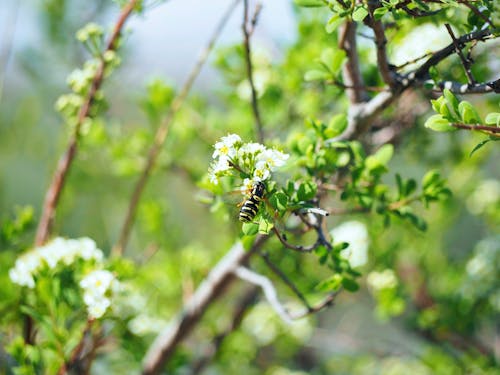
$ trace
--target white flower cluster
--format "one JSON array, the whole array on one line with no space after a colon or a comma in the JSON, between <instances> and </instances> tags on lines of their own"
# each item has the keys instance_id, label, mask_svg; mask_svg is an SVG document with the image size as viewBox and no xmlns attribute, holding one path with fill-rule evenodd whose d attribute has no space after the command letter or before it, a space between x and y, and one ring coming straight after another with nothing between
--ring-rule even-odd
<instances>
[{"instance_id":1,"label":"white flower cluster","mask_svg":"<svg viewBox=\"0 0 500 375\"><path fill-rule=\"evenodd\" d=\"M218 184L220 177L230 175L233 169L244 170L250 177L245 180L244 186L253 185L254 182L267 180L276 169L284 165L289 156L275 149L270 149L259 143L243 143L240 137L235 134L229 134L214 145L215 150L212 156L214 161L210 169L210 179L212 183Z\"/></svg>"},{"instance_id":2,"label":"white flower cluster","mask_svg":"<svg viewBox=\"0 0 500 375\"><path fill-rule=\"evenodd\" d=\"M111 303L109 296L112 292L115 293L120 290L120 285L113 274L109 271L105 270L95 270L90 273L81 280L79 284L84 292L83 298L87 308L89 316L94 319L102 317Z\"/></svg>"},{"instance_id":3,"label":"white flower cluster","mask_svg":"<svg viewBox=\"0 0 500 375\"><path fill-rule=\"evenodd\" d=\"M59 264L70 265L78 258L89 260L93 259L99 262L103 260L103 254L101 250L97 248L95 243L91 238L69 239L58 237L45 245L34 249L26 253L17 259L14 268L10 269L9 274L10 279L15 283L19 285L34 288L35 284L34 278L37 274L46 264L52 270Z\"/></svg>"},{"instance_id":4,"label":"white flower cluster","mask_svg":"<svg viewBox=\"0 0 500 375\"><path fill-rule=\"evenodd\" d=\"M367 277L367 283L370 289L375 293L385 289L393 289L397 287L398 283L397 277L392 269L386 269L381 272L374 271L369 273Z\"/></svg>"},{"instance_id":5,"label":"white flower cluster","mask_svg":"<svg viewBox=\"0 0 500 375\"><path fill-rule=\"evenodd\" d=\"M333 229L330 233L335 243L345 242L349 243L349 247L341 251L341 256L349 261L351 267L355 268L363 266L367 263L368 257L369 236L365 224L358 221L348 221Z\"/></svg>"},{"instance_id":6,"label":"white flower cluster","mask_svg":"<svg viewBox=\"0 0 500 375\"><path fill-rule=\"evenodd\" d=\"M16 261L14 267L9 270L9 276L12 282L21 286L25 286L32 289L36 284L36 280L40 275L42 270L47 268L52 270L59 266L68 267L74 267L74 263L79 259L89 262L96 268L101 268L104 256L102 251L96 247L96 243L91 239L86 237L77 239L67 239L58 237L42 246L37 247L19 257ZM99 269L95 269L82 279L79 284L83 290L84 294L83 298L86 305L90 317L95 318L101 317L110 305L110 299L106 296L112 293L108 291L116 291L119 286L119 284L114 275L108 271Z\"/></svg>"}]
</instances>

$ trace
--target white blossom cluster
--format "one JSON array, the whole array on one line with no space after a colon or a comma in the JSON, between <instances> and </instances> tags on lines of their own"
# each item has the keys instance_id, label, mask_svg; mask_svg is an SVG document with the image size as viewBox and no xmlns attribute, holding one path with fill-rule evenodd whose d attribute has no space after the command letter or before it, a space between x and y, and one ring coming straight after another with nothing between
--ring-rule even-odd
<instances>
[{"instance_id":1,"label":"white blossom cluster","mask_svg":"<svg viewBox=\"0 0 500 375\"><path fill-rule=\"evenodd\" d=\"M283 166L290 156L275 149L266 148L264 145L257 143L243 143L240 137L235 134L229 134L214 145L215 150L212 156L214 160L210 168L210 181L217 185L220 177L230 175L236 170L242 170L251 177L245 179L242 189L253 185L255 182L267 180L276 169Z\"/></svg>"},{"instance_id":2,"label":"white blossom cluster","mask_svg":"<svg viewBox=\"0 0 500 375\"><path fill-rule=\"evenodd\" d=\"M375 293L385 289L392 289L396 288L398 284L398 280L395 273L392 269L386 269L381 272L374 271L369 273L367 277L367 283L369 288Z\"/></svg>"},{"instance_id":3,"label":"white blossom cluster","mask_svg":"<svg viewBox=\"0 0 500 375\"><path fill-rule=\"evenodd\" d=\"M112 273L104 270L100 270L104 256L102 251L96 247L96 243L92 239L85 237L77 239L66 239L61 237L57 237L43 246L37 247L22 255L16 261L14 267L9 270L9 276L12 282L21 286L25 286L31 289L35 287L37 278L41 275L42 270L47 269L52 270L59 266L66 267L74 267L75 262L80 259L92 265L95 269L80 281L80 286L84 292L84 300L90 317L95 318L101 317L109 306L110 302L106 295L110 289L116 290L119 284Z\"/></svg>"},{"instance_id":4,"label":"white blossom cluster","mask_svg":"<svg viewBox=\"0 0 500 375\"><path fill-rule=\"evenodd\" d=\"M354 268L364 266L367 262L368 258L369 236L365 224L358 221L348 221L333 229L330 233L335 242L336 243L345 242L349 243L349 247L341 251L341 256L349 261L350 266Z\"/></svg>"},{"instance_id":5,"label":"white blossom cluster","mask_svg":"<svg viewBox=\"0 0 500 375\"><path fill-rule=\"evenodd\" d=\"M84 292L83 298L88 310L89 317L96 319L102 317L111 304L110 295L119 291L120 285L113 274L109 271L105 270L95 270L84 277L79 284Z\"/></svg>"}]
</instances>

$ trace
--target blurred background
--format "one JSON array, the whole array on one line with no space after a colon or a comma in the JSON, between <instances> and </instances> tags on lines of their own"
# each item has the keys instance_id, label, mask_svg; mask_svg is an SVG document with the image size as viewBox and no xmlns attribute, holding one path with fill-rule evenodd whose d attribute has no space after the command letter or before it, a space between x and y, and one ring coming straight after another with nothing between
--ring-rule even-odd
<instances>
[{"instance_id":1,"label":"blurred background","mask_svg":"<svg viewBox=\"0 0 500 375\"><path fill-rule=\"evenodd\" d=\"M387 230L379 219L359 216L329 217L329 229L354 219L367 227L368 261L362 273L392 269L400 282L394 295L379 297L364 283L357 294L343 293L332 308L287 327L262 299L245 318L241 330L231 335L207 373L284 375L289 374L418 374L499 373L497 366L473 348L464 354L441 337L457 333L457 340L476 339L498 359L500 348L498 316L500 305L498 278L500 263L500 175L498 147L487 145L471 159L469 152L480 139L466 134L431 134L421 125L430 112L429 99L419 92L409 92L388 114L400 122L403 114L411 114L405 137L399 140L390 180L395 172L420 180L427 169L438 168L448 179L454 195L448 202L421 211L429 225L424 234L404 223L396 222ZM139 360L156 332L168 323L217 260L228 250L238 230L236 201L215 210L199 201L204 192L198 186L210 163L213 142L231 131L250 141L252 117L239 85L244 79L240 50L241 38L241 6L234 13L217 44L219 49L204 68L186 105L178 115L142 201L127 255L138 265L136 284L141 296L139 304L152 313L135 331L137 338L122 337L124 345L110 344L107 360L99 360L93 368L95 374L138 370ZM107 80L104 89L109 107L106 116L96 120L91 129L84 130L82 145L58 209L55 232L67 237L91 236L106 253L115 243L127 204L158 122L158 115L167 108L176 89L183 83L229 1L170 1L155 3L127 24L120 68ZM0 217L4 220L32 208L35 222L39 216L44 194L70 131L53 107L59 95L68 92L66 77L89 57L73 35L90 20L110 27L118 12L117 5L105 0L2 0L0 7ZM267 72L261 102L271 141L285 141L292 130L303 127L304 119L322 112L326 118L346 105L341 89L304 83L302 77L323 47L336 45L336 36L324 34L324 14L300 12L287 0L265 1L253 41L257 71ZM213 307L172 364L171 372L186 373L190 362L228 321L227 310L245 287L240 282L224 300ZM299 284L313 301L319 298L313 286L329 272L317 270L317 261L288 253L277 244L268 245L274 259ZM499 71L498 44L477 47L489 67L479 74L494 77ZM419 35L432 35L432 51L448 43L445 33L440 34L431 23L422 22ZM391 52L395 61L403 60L418 48L411 35ZM359 38L368 63L362 70L368 81L377 74L369 41ZM432 306L421 305L417 288L424 279L435 301ZM471 99L485 111L498 107L498 94ZM34 236L35 223L31 224L15 246L18 253L29 247ZM17 253L4 251L1 268L10 268ZM294 301L293 295L275 278L283 301ZM251 266L265 273L265 265L258 258ZM428 330L442 332L430 340ZM449 70L459 64L451 61Z\"/></svg>"}]
</instances>

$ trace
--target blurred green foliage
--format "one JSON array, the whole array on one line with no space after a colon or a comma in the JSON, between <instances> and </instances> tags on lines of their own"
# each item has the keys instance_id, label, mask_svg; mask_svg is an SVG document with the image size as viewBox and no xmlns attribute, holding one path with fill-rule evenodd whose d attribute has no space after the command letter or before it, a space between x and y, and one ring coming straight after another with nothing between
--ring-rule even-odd
<instances>
[{"instance_id":1,"label":"blurred green foliage","mask_svg":"<svg viewBox=\"0 0 500 375\"><path fill-rule=\"evenodd\" d=\"M108 259L106 266L127 284L127 294L116 303L117 312L97 323L105 341L91 368L95 374L139 372L144 354L158 332L182 309L182 305L235 240L279 225L287 230L290 243L313 243L313 236L300 234L293 220L296 210L316 208L319 187L337 176L342 184L322 193L320 207L332 208L332 214L323 220L328 231L351 219L363 222L369 232L368 264L353 268L343 253L354 246L342 241L317 247L313 256L290 251L275 237L264 246L269 258L293 281L311 303L320 302L326 292L344 289L331 308L290 325L283 323L263 298L250 308L239 329L226 338L210 366L211 373L288 375L297 374L403 374L498 374L498 359L494 354L500 305L500 213L499 150L496 141L470 155L485 143L485 135L475 131L453 131L452 123L498 127L498 95L480 95L467 100L446 90L438 97L428 90L412 90L410 102L393 104L381 114L381 122L400 121L400 113L412 113L411 124L394 144L372 145L365 139L349 141L335 139L347 129L349 104L343 88L337 84L347 55L337 48L339 27L348 18L360 22L361 34L369 29L361 24L370 13L365 1L345 8L339 1L295 0L296 10L298 39L283 50L283 58L277 61L263 48L254 47L253 62L260 109L269 147L277 147L291 154L291 162L270 181L265 203L258 216L259 227L242 229L236 204L228 192L242 184L236 177L214 187L206 177L215 142L228 133L237 133L245 140L256 139L242 45L219 47L214 63L224 80L214 93L194 93L178 113L141 201L126 260ZM48 182L93 76L102 46L102 30L93 26L78 34L85 48L72 37L87 20L99 21L110 5L105 1L71 2L57 0L32 6L40 20L42 43L18 51L16 77L7 81L9 93L0 100L0 324L0 372L25 374L58 372L62 355L69 357L85 326L85 310L74 278L49 275L31 291L12 283L8 274L19 255L32 247L35 223ZM165 79L155 78L145 84L140 98L116 89L120 69L106 80L90 118L82 125L79 151L58 208L54 233L67 237L91 236L107 254L116 240L131 193L159 125L177 92ZM418 26L452 24L458 35L488 26L483 17L452 0L436 4L412 0L409 8L416 12L440 11L430 17L411 17L393 1L382 1L373 16L394 27L387 29L390 56L405 46L407 34ZM238 282L222 301L216 301L167 366L167 373L183 374L207 351L213 338L230 324L230 312L245 288ZM367 86L382 85L371 41L360 42L361 77ZM479 81L498 75L498 55L478 43L473 73ZM303 308L284 283L271 272L262 258L253 257L249 266L273 280L282 302L289 302L292 310ZM445 59L431 75L432 80L466 81L459 58ZM24 314L37 318L39 347L27 345L21 340ZM495 2L477 0L476 7L498 25L500 10ZM135 50L133 44L117 55L104 57L112 70ZM68 74L71 93L55 99L66 91L63 77ZM84 53L90 53L92 59L82 64ZM489 131L487 141L499 139ZM69 74L79 64L83 69Z\"/></svg>"}]
</instances>

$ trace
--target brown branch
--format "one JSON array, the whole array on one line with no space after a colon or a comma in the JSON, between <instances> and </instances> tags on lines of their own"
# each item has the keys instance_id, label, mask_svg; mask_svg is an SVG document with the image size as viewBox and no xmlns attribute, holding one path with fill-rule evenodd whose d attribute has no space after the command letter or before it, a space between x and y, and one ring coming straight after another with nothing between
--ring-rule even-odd
<instances>
[{"instance_id":1,"label":"brown branch","mask_svg":"<svg viewBox=\"0 0 500 375\"><path fill-rule=\"evenodd\" d=\"M363 90L367 91L378 92L387 91L387 89L383 87L369 86L357 86L347 85L340 81L335 79L331 79L333 80L329 80L325 81L326 84L333 85L341 88L347 90Z\"/></svg>"},{"instance_id":2,"label":"brown branch","mask_svg":"<svg viewBox=\"0 0 500 375\"><path fill-rule=\"evenodd\" d=\"M372 29L374 31L376 48L377 52L377 61L380 73L384 82L392 89L394 89L395 84L390 67L390 65L388 61L386 48L387 40L385 34L384 27L381 21L375 19L374 14L375 9L380 7L379 1L374 2L369 0L368 5L368 9L370 14L369 25Z\"/></svg>"},{"instance_id":3,"label":"brown branch","mask_svg":"<svg viewBox=\"0 0 500 375\"><path fill-rule=\"evenodd\" d=\"M326 308L330 306L334 303L335 299L340 292L340 290L337 291L330 294L322 301L317 304L317 305L310 307L306 310L304 312L291 315L291 318L295 320L321 311Z\"/></svg>"},{"instance_id":4,"label":"brown branch","mask_svg":"<svg viewBox=\"0 0 500 375\"><path fill-rule=\"evenodd\" d=\"M95 98L97 92L100 88L103 81L106 62L101 60L84 102L78 113L76 125L68 143L67 148L59 160L51 181L44 198L41 217L36 231L35 244L37 246L43 245L48 239L61 193L64 187L68 173L76 154L80 128L85 119L89 116L91 106ZM125 22L132 12L138 0L130 0L122 10L114 27L105 51L114 51L116 48L116 43ZM26 315L24 327L24 338L27 343L34 344L33 320Z\"/></svg>"},{"instance_id":5,"label":"brown branch","mask_svg":"<svg viewBox=\"0 0 500 375\"><path fill-rule=\"evenodd\" d=\"M356 32L357 24L351 21L347 21L340 27L338 39L339 38L338 47L346 52L347 61L342 68L342 76L345 86L347 95L351 103L359 103L364 101L366 95L364 92L364 83L361 74L357 49L356 38Z\"/></svg>"},{"instance_id":6,"label":"brown branch","mask_svg":"<svg viewBox=\"0 0 500 375\"><path fill-rule=\"evenodd\" d=\"M458 82L450 81L446 81L438 82L433 90L437 92L441 92L445 89L447 89L454 93L459 94L482 94L494 92L500 93L500 79L489 82L483 83L469 84L465 84Z\"/></svg>"},{"instance_id":7,"label":"brown branch","mask_svg":"<svg viewBox=\"0 0 500 375\"><path fill-rule=\"evenodd\" d=\"M461 48L459 48L455 35L450 25L451 24L446 23L445 26L449 34L452 39L455 49L456 54L458 55L462 63L464 70L469 82L469 84L474 85L476 82L472 74L471 69L471 61L465 58L465 57L462 52Z\"/></svg>"},{"instance_id":8,"label":"brown branch","mask_svg":"<svg viewBox=\"0 0 500 375\"><path fill-rule=\"evenodd\" d=\"M51 183L46 193L43 205L42 213L37 230L35 241L35 245L40 246L48 239L55 214L56 208L70 168L76 154L80 128L85 119L89 116L91 106L95 98L97 92L100 88L103 81L106 62L101 60L86 97L78 113L76 126L70 139L66 150L59 160L56 170L53 175ZM138 0L130 0L122 10L114 27L105 51L115 51L118 38L125 22L132 12Z\"/></svg>"},{"instance_id":9,"label":"brown branch","mask_svg":"<svg viewBox=\"0 0 500 375\"><path fill-rule=\"evenodd\" d=\"M450 125L456 128L474 131L483 131L489 132L494 134L491 135L497 136L497 134L500 134L500 127L490 126L478 124L471 124L455 123L451 123Z\"/></svg>"},{"instance_id":10,"label":"brown branch","mask_svg":"<svg viewBox=\"0 0 500 375\"><path fill-rule=\"evenodd\" d=\"M284 234L283 236L276 227L273 227L273 230L279 240L286 248L299 252L306 253L311 252L320 245L319 241L317 240L314 244L304 247L306 246L298 245L294 245L289 243L286 238Z\"/></svg>"},{"instance_id":11,"label":"brown branch","mask_svg":"<svg viewBox=\"0 0 500 375\"><path fill-rule=\"evenodd\" d=\"M267 252L261 252L260 254L263 259L268 267L289 287L302 302L309 311L312 308L305 297L300 291L296 285L290 280L282 270L271 261Z\"/></svg>"},{"instance_id":12,"label":"brown branch","mask_svg":"<svg viewBox=\"0 0 500 375\"><path fill-rule=\"evenodd\" d=\"M69 361L65 361L58 370L57 375L62 375L67 374L70 369L74 366L79 359L80 355L81 355L85 345L85 341L87 337L91 330L94 319L88 319L80 340L73 350L71 355Z\"/></svg>"},{"instance_id":13,"label":"brown branch","mask_svg":"<svg viewBox=\"0 0 500 375\"><path fill-rule=\"evenodd\" d=\"M179 93L173 100L166 116L159 126L155 135L154 141L149 151L145 166L134 188L120 233L118 241L112 250L112 256L118 256L122 255L128 242L138 205L143 191L150 174L155 164L159 154L168 134L171 125L175 117L185 100L195 80L198 76L210 53L214 47L215 43L240 0L234 0L223 15L207 45L202 52Z\"/></svg>"},{"instance_id":14,"label":"brown branch","mask_svg":"<svg viewBox=\"0 0 500 375\"><path fill-rule=\"evenodd\" d=\"M248 0L244 0L243 15L243 21L242 28L244 37L243 44L245 52L245 58L247 79L248 79L251 90L251 105L254 117L257 130L257 137L260 143L264 143L264 138L263 125L258 105L257 91L256 90L253 78L253 68L251 54L251 50L250 39L251 33L248 27ZM255 25L253 19L251 28L252 33ZM254 17L256 23L256 18Z\"/></svg>"},{"instance_id":15,"label":"brown branch","mask_svg":"<svg viewBox=\"0 0 500 375\"><path fill-rule=\"evenodd\" d=\"M159 374L166 362L170 359L179 343L189 334L202 317L205 312L208 308L224 291L234 280L234 273L236 269L247 261L252 255L258 251L269 237L260 234L256 239L253 245L249 250L245 250L242 245L238 243L232 247L229 251L210 272L206 278L200 285L191 298L185 305L182 312L178 316L164 331L159 334L148 350L144 358L142 374L146 375Z\"/></svg>"},{"instance_id":16,"label":"brown branch","mask_svg":"<svg viewBox=\"0 0 500 375\"><path fill-rule=\"evenodd\" d=\"M496 27L495 26L491 20L491 19L478 10L478 8L469 3L467 0L457 0L457 2L463 4L467 7L479 17L485 21L487 23L489 23L492 27Z\"/></svg>"},{"instance_id":17,"label":"brown branch","mask_svg":"<svg viewBox=\"0 0 500 375\"><path fill-rule=\"evenodd\" d=\"M201 374L206 367L218 353L226 338L233 332L239 328L248 309L254 304L259 292L259 288L255 286L252 286L237 303L233 313L231 323L225 330L214 337L212 341L212 344L206 354L195 362L191 369L191 375Z\"/></svg>"}]
</instances>

